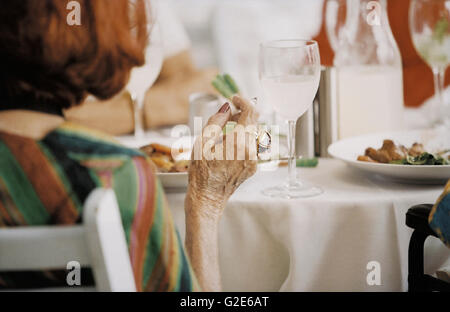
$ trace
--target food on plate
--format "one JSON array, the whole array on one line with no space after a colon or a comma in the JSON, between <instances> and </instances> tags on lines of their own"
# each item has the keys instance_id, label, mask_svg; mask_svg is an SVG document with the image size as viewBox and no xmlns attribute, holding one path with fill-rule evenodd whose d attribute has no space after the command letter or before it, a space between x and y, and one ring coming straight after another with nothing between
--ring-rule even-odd
<instances>
[{"instance_id":1,"label":"food on plate","mask_svg":"<svg viewBox=\"0 0 450 312\"><path fill-rule=\"evenodd\" d=\"M383 145L380 149L376 149L369 147L366 149L365 154L358 157L358 161L389 164L410 165L450 165L450 157L447 151L435 154L425 151L423 144L414 143L409 149L402 145L397 145L391 140L384 140Z\"/></svg>"},{"instance_id":2,"label":"food on plate","mask_svg":"<svg viewBox=\"0 0 450 312\"><path fill-rule=\"evenodd\" d=\"M148 146L142 148L145 150L150 150L150 152L158 153L166 155L171 157L171 152L172 154L171 148L160 144L151 144Z\"/></svg>"},{"instance_id":3,"label":"food on plate","mask_svg":"<svg viewBox=\"0 0 450 312\"><path fill-rule=\"evenodd\" d=\"M189 170L190 162L189 160L179 160L181 161L176 161L172 169L175 171L173 172L187 172Z\"/></svg>"},{"instance_id":4,"label":"food on plate","mask_svg":"<svg viewBox=\"0 0 450 312\"><path fill-rule=\"evenodd\" d=\"M189 168L190 162L189 160L180 160L176 161L172 156L172 152L171 148L160 144L150 144L139 149L143 152L148 156L157 167L159 172L163 173L167 173L169 172L174 173L187 172Z\"/></svg>"},{"instance_id":5,"label":"food on plate","mask_svg":"<svg viewBox=\"0 0 450 312\"><path fill-rule=\"evenodd\" d=\"M365 156L359 156L358 159L359 161L370 162L374 163L378 163L377 161L368 156L364 155Z\"/></svg>"},{"instance_id":6,"label":"food on plate","mask_svg":"<svg viewBox=\"0 0 450 312\"><path fill-rule=\"evenodd\" d=\"M448 156L447 159L446 159L441 156L432 154L425 152L424 153L416 157L408 155L407 158L396 162L392 162L395 164L410 165L450 165L450 159Z\"/></svg>"}]
</instances>

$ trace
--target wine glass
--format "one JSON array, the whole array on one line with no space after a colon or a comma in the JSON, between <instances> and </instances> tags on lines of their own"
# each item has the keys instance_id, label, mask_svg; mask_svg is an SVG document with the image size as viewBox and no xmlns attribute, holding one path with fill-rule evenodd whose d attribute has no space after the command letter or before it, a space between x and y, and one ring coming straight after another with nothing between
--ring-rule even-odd
<instances>
[{"instance_id":1,"label":"wine glass","mask_svg":"<svg viewBox=\"0 0 450 312\"><path fill-rule=\"evenodd\" d=\"M263 191L264 194L273 197L289 198L310 197L321 194L322 190L297 179L296 170L295 136L296 130L296 120L308 110L311 106L319 85L321 68L319 50L317 42L310 40L280 40L272 41L261 44L259 58L259 76L265 100L269 103L280 116L288 122L288 147L289 151L288 174L288 182L272 187Z\"/></svg>"},{"instance_id":2,"label":"wine glass","mask_svg":"<svg viewBox=\"0 0 450 312\"><path fill-rule=\"evenodd\" d=\"M163 60L163 49L162 47L160 27L157 14L157 2L152 1L152 6L147 11L149 41L145 51L145 64L140 67L135 67L131 72L130 79L126 87L132 98L134 111L134 123L135 127L134 132L136 138L142 138L145 132L143 122L143 112L145 97L148 90L154 83L157 79L161 71ZM147 6L150 3L146 2Z\"/></svg>"},{"instance_id":3,"label":"wine glass","mask_svg":"<svg viewBox=\"0 0 450 312\"><path fill-rule=\"evenodd\" d=\"M409 16L409 24L414 45L417 51L420 55L431 68L434 76L435 93L437 98L437 104L433 110L435 115L433 120L439 124L444 124L450 128L450 113L449 104L445 103L443 94L444 88L445 71L450 63L450 0L413 0L410 7Z\"/></svg>"}]
</instances>

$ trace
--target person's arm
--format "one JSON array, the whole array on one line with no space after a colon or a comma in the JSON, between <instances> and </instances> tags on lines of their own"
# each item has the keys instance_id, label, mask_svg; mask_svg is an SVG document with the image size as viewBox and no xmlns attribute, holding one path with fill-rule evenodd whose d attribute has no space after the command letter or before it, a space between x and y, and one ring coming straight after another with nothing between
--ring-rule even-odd
<instances>
[{"instance_id":1,"label":"person's arm","mask_svg":"<svg viewBox=\"0 0 450 312\"><path fill-rule=\"evenodd\" d=\"M164 61L161 73L158 79L155 83L148 91L145 98L144 115L147 128L152 128L187 123L189 114L189 96L196 92L216 93L211 84L218 72L216 69L209 69L197 70L191 61L190 51L185 50L169 58Z\"/></svg>"},{"instance_id":2,"label":"person's arm","mask_svg":"<svg viewBox=\"0 0 450 312\"><path fill-rule=\"evenodd\" d=\"M245 145L245 140L240 140L233 138L235 152L240 148L245 149L246 160L228 160L229 158L221 158L226 160L208 160L204 157L199 160L193 159L189 171L189 184L185 202L186 222L186 235L185 246L194 272L201 287L205 291L221 291L221 282L218 256L219 252L218 241L218 225L229 198L242 183L256 172L256 155L251 155L251 149L249 145ZM202 140L198 139L194 145L193 157L197 149L201 149L201 155L205 154L205 148L209 141L219 142L214 145L215 150L219 148L218 144L223 144L222 148L227 146L227 142L230 138L229 134L223 136L221 131L228 121L234 119L243 127L256 124L257 114L252 105L238 97L234 97L233 103L242 113L232 116L229 104L225 104L217 114L210 118L206 127L213 126L221 133L214 133L212 138L204 136L208 131L203 131ZM224 156L228 152L223 148ZM252 141L256 144L255 137ZM232 132L233 136L237 133Z\"/></svg>"},{"instance_id":3,"label":"person's arm","mask_svg":"<svg viewBox=\"0 0 450 312\"><path fill-rule=\"evenodd\" d=\"M145 98L144 115L145 123L147 128L152 128L168 126L187 123L189 114L189 96L194 93L199 92L216 93L210 83L218 73L217 69L213 68L207 69L200 69L195 66L191 55L192 47L188 34L182 22L168 1L156 1L156 12L160 29L164 60L160 74L157 80L154 84L148 91ZM148 65L151 66L151 59Z\"/></svg>"},{"instance_id":4,"label":"person's arm","mask_svg":"<svg viewBox=\"0 0 450 312\"><path fill-rule=\"evenodd\" d=\"M190 259L193 270L199 283L204 291L221 291L221 282L218 258L218 226L219 220L214 218L209 218L195 213L196 210L210 209L213 207L201 207L208 204L201 203L189 194L186 199L185 207L186 215L186 234L185 247Z\"/></svg>"}]
</instances>

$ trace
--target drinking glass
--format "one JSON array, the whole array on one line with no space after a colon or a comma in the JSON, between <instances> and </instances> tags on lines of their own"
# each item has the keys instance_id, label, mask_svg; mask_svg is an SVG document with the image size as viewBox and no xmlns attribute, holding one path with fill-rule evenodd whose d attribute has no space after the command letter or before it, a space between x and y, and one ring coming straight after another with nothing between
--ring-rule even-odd
<instances>
[{"instance_id":1,"label":"drinking glass","mask_svg":"<svg viewBox=\"0 0 450 312\"><path fill-rule=\"evenodd\" d=\"M259 75L263 93L266 100L282 118L288 122L288 147L289 151L288 174L288 179L286 183L269 188L263 191L264 194L273 197L289 198L310 197L323 193L321 189L297 179L296 170L295 135L296 131L296 120L306 112L311 106L319 85L321 68L319 50L317 42L310 40L280 40L272 41L261 44L259 58Z\"/></svg>"},{"instance_id":2,"label":"drinking glass","mask_svg":"<svg viewBox=\"0 0 450 312\"><path fill-rule=\"evenodd\" d=\"M433 111L435 115L433 120L439 124L444 124L450 128L450 105L444 101L444 81L446 69L450 63L450 0L412 0L409 13L409 25L414 45L417 51L427 64L431 67L434 77L435 92L438 104Z\"/></svg>"},{"instance_id":3,"label":"drinking glass","mask_svg":"<svg viewBox=\"0 0 450 312\"><path fill-rule=\"evenodd\" d=\"M326 5L326 26L328 38L335 53L333 63L336 69L336 78L338 82L336 87L337 101L338 137L340 139L383 131L395 131L403 129L404 111L404 104L402 62L401 54L392 32L388 16L387 0L327 0Z\"/></svg>"},{"instance_id":4,"label":"drinking glass","mask_svg":"<svg viewBox=\"0 0 450 312\"><path fill-rule=\"evenodd\" d=\"M142 138L145 132L143 123L143 112L145 97L148 90L154 83L157 79L161 71L163 60L163 51L161 39L161 35L157 12L158 12L157 1L152 1L150 9L150 3L146 0L147 12L149 42L146 48L145 55L145 64L140 67L136 67L132 70L129 81L126 88L130 94L133 102L134 114L134 122L135 126L134 133L136 138Z\"/></svg>"}]
</instances>

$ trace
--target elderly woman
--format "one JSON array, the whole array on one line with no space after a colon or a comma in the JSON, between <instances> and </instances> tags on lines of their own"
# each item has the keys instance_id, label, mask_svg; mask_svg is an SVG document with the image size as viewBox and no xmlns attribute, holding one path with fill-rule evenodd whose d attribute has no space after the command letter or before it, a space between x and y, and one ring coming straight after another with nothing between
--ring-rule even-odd
<instances>
[{"instance_id":1,"label":"elderly woman","mask_svg":"<svg viewBox=\"0 0 450 312\"><path fill-rule=\"evenodd\" d=\"M246 160L193 160L189 175L189 185L185 201L186 221L186 255L178 236L160 184L155 175L155 168L149 159L138 151L125 148L110 137L64 120L62 111L82 102L88 94L104 99L110 98L124 88L131 69L144 63L144 48L147 42L146 19L143 0L137 0L130 7L128 0L80 0L82 26L69 26L66 21L66 0L20 0L3 2L0 12L0 227L53 224L73 224L81 222L83 204L90 192L99 187L113 188L117 197L137 287L141 291L188 291L201 289L209 291L221 290L218 263L217 226L228 199L238 186L255 172L256 164L249 155L249 146L234 146L246 150ZM237 116L231 116L230 104L226 104L207 123L221 129L231 118L245 126L255 123L256 115L251 105L236 96L232 101L242 112ZM4 287L20 287L23 276L0 273L0 285ZM62 278L55 272L36 272L24 279L43 277L51 286ZM231 136L220 137L217 133L210 137L215 144L224 144ZM202 151L209 140L204 138L199 144ZM209 146L214 151L216 145Z\"/></svg>"}]
</instances>

